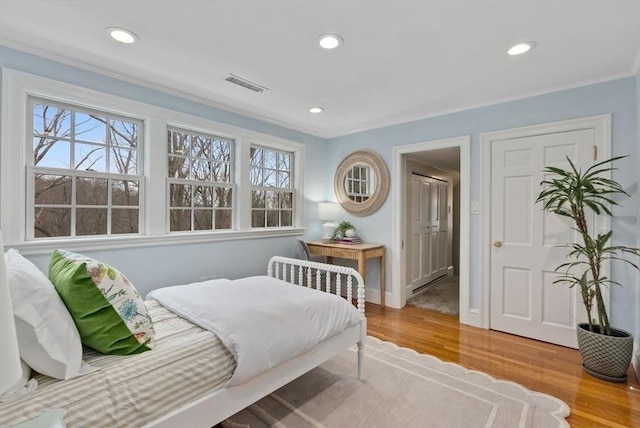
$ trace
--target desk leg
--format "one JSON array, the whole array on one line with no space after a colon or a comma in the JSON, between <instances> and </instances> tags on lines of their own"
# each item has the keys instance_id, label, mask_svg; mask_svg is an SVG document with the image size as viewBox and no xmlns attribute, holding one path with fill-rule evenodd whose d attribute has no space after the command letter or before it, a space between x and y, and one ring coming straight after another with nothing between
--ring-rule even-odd
<instances>
[{"instance_id":1,"label":"desk leg","mask_svg":"<svg viewBox=\"0 0 640 428\"><path fill-rule=\"evenodd\" d=\"M385 309L385 297L386 293L385 286L385 276L386 278L385 269L386 264L385 259L385 252L384 249L380 258L380 280L381 302L381 308Z\"/></svg>"}]
</instances>

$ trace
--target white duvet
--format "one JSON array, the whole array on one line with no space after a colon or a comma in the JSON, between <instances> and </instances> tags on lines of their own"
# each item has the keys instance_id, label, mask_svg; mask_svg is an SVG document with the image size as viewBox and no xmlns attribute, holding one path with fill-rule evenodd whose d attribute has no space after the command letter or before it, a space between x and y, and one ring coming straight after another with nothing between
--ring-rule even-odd
<instances>
[{"instance_id":1,"label":"white duvet","mask_svg":"<svg viewBox=\"0 0 640 428\"><path fill-rule=\"evenodd\" d=\"M360 322L360 316L357 310L344 299L332 294L291 284L281 280L265 276L256 276L235 280L221 279L164 288L152 291L146 298L154 299L178 315L216 334L236 359L237 367L227 385L240 384L310 349L320 342Z\"/></svg>"}]
</instances>

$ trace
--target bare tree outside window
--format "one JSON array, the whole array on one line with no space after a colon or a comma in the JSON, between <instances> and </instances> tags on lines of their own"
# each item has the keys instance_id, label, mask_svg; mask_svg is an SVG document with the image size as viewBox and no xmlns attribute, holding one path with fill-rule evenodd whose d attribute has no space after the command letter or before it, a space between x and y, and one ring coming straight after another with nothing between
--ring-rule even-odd
<instances>
[{"instance_id":1,"label":"bare tree outside window","mask_svg":"<svg viewBox=\"0 0 640 428\"><path fill-rule=\"evenodd\" d=\"M172 128L167 130L168 152L169 219L170 232L187 231L224 230L232 229L233 197L232 160L233 140L221 137Z\"/></svg>"},{"instance_id":2,"label":"bare tree outside window","mask_svg":"<svg viewBox=\"0 0 640 428\"><path fill-rule=\"evenodd\" d=\"M139 233L140 203L139 195L142 178L139 171L140 151L138 145L141 121L116 117L110 114L97 112L38 99L31 99L33 125L33 167L29 168L33 182L33 238L91 236L96 236Z\"/></svg>"},{"instance_id":3,"label":"bare tree outside window","mask_svg":"<svg viewBox=\"0 0 640 428\"><path fill-rule=\"evenodd\" d=\"M293 227L293 208L292 167L293 154L260 147L250 147L250 181L252 188L252 205L251 228Z\"/></svg>"}]
</instances>

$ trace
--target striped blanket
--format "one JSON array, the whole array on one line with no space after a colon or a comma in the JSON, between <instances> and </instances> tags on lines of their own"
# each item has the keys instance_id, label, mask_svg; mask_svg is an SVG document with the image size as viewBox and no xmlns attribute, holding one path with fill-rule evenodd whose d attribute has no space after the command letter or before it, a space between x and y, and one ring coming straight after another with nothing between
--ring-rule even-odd
<instances>
[{"instance_id":1,"label":"striped blanket","mask_svg":"<svg viewBox=\"0 0 640 428\"><path fill-rule=\"evenodd\" d=\"M177 316L151 299L147 303L156 331L156 346L152 351L130 356L110 356L91 351L84 354L85 361L94 366L101 367L100 371L66 381L62 381L36 374L39 385L35 393L23 398L0 404L0 427L10 426L36 417L47 409L64 408L67 427L121 427L140 426L176 409L211 391L221 388L230 378L235 368L235 360L215 335Z\"/></svg>"}]
</instances>

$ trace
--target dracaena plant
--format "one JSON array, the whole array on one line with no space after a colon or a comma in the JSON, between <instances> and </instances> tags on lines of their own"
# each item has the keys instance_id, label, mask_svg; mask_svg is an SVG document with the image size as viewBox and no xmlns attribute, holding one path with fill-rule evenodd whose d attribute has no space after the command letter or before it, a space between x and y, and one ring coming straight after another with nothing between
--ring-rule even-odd
<instances>
[{"instance_id":1,"label":"dracaena plant","mask_svg":"<svg viewBox=\"0 0 640 428\"><path fill-rule=\"evenodd\" d=\"M573 220L574 228L582 238L577 242L569 243L565 246L571 249L567 256L570 261L561 264L554 270L561 274L553 283L567 283L570 287L579 286L587 316L590 331L595 331L595 325L598 324L600 334L612 335L611 328L602 293L603 288L613 284L620 285L603 274L603 264L607 261L622 261L638 269L638 266L627 258L640 256L640 249L623 246L615 246L611 244L612 230L595 236L589 231L587 217L589 211L599 215L613 216L609 207L620 204L613 198L617 196L629 196L619 183L603 176L614 170L612 163L627 156L619 156L596 163L583 172L577 168L571 160L567 158L570 168L546 167L543 172L550 175L550 179L541 182L542 189L535 203L542 203L545 210ZM597 323L593 315L594 301L597 317Z\"/></svg>"}]
</instances>

